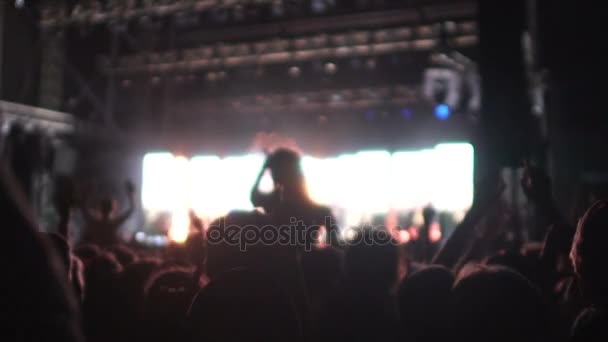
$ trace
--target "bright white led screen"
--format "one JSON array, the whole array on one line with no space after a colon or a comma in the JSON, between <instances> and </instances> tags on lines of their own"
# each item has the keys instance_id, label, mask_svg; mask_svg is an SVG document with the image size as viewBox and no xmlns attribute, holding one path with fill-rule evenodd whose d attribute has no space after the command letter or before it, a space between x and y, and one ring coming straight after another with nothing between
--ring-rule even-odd
<instances>
[{"instance_id":1,"label":"bright white led screen","mask_svg":"<svg viewBox=\"0 0 608 342\"><path fill-rule=\"evenodd\" d=\"M303 156L302 165L310 195L317 202L332 207L341 224L349 226L364 222L374 215L387 213L392 210L411 210L431 204L441 211L461 212L469 208L472 202L474 157L473 147L467 143L438 144L428 149L390 153L386 151L366 151L329 158ZM253 208L250 199L251 188L264 161L264 155L252 154L222 158L212 155L198 156L188 159L168 153L149 153L143 158L143 174L142 201L144 209L150 212L171 212L172 224L168 237L177 242L187 237L187 211L192 209L207 222L234 209L248 210ZM270 190L273 186L268 174L262 180L261 189Z\"/></svg>"}]
</instances>

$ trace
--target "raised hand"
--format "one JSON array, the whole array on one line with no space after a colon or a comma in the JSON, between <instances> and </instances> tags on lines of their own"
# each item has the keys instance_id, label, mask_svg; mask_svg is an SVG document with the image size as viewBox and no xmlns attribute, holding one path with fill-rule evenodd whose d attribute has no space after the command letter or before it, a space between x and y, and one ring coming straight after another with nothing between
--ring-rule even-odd
<instances>
[{"instance_id":1,"label":"raised hand","mask_svg":"<svg viewBox=\"0 0 608 342\"><path fill-rule=\"evenodd\" d=\"M521 184L523 191L528 198L536 204L542 206L548 205L552 201L551 181L548 175L541 168L530 165L528 162L524 162L524 172L521 180Z\"/></svg>"},{"instance_id":2,"label":"raised hand","mask_svg":"<svg viewBox=\"0 0 608 342\"><path fill-rule=\"evenodd\" d=\"M487 210L499 200L506 187L503 179L499 176L500 177L485 177L476 185L476 189L471 210L476 213L484 212Z\"/></svg>"},{"instance_id":3,"label":"raised hand","mask_svg":"<svg viewBox=\"0 0 608 342\"><path fill-rule=\"evenodd\" d=\"M60 177L57 182L57 188L54 195L53 202L56 210L62 215L68 212L70 208L74 205L76 197L74 184L72 180L66 177Z\"/></svg>"},{"instance_id":4,"label":"raised hand","mask_svg":"<svg viewBox=\"0 0 608 342\"><path fill-rule=\"evenodd\" d=\"M481 182L477 184L473 205L463 220L456 228L453 233L436 255L433 262L450 268L458 266L460 260L466 260L471 251L471 247L474 241L475 228L481 219L488 213L490 208L498 202L505 188L502 178L496 177L484 177Z\"/></svg>"}]
</instances>

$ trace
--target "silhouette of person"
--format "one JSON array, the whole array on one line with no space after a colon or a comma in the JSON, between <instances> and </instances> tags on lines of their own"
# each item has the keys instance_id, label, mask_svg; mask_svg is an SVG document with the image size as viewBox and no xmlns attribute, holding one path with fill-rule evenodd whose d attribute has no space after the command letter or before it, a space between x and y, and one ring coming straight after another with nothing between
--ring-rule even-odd
<instances>
[{"instance_id":1,"label":"silhouette of person","mask_svg":"<svg viewBox=\"0 0 608 342\"><path fill-rule=\"evenodd\" d=\"M550 328L550 318L548 314L548 306L544 301L540 291L527 279L519 273L504 267L494 266L473 265L462 270L452 289L450 303L450 334L455 341L550 341L554 331Z\"/></svg>"},{"instance_id":2,"label":"silhouette of person","mask_svg":"<svg viewBox=\"0 0 608 342\"><path fill-rule=\"evenodd\" d=\"M571 341L597 341L606 340L608 333L605 326L608 321L608 282L605 272L608 255L605 250L605 244L608 234L606 227L608 220L608 200L597 200L587 211L579 221L573 242L570 256L582 295L591 304L579 316L574 324L572 331Z\"/></svg>"},{"instance_id":3,"label":"silhouette of person","mask_svg":"<svg viewBox=\"0 0 608 342\"><path fill-rule=\"evenodd\" d=\"M442 266L432 265L408 276L401 282L398 292L398 301L402 326L407 335L408 340L429 342L446 340L449 336L445 329L449 318L448 311L450 294L454 281L454 277L449 269Z\"/></svg>"},{"instance_id":4,"label":"silhouette of person","mask_svg":"<svg viewBox=\"0 0 608 342\"><path fill-rule=\"evenodd\" d=\"M310 197L306 188L305 178L301 168L301 159L299 154L291 150L285 149L279 149L269 155L264 166L259 174L251 193L251 201L254 206L263 208L265 212L278 221L286 223L302 222L306 227L306 237L311 238L318 235L321 226L325 226L328 241L332 244L338 243L338 227L334 224L335 220L329 208L315 203ZM263 194L259 189L260 182L266 170L270 171L274 186L273 192ZM310 241L313 245L318 241Z\"/></svg>"},{"instance_id":5,"label":"silhouette of person","mask_svg":"<svg viewBox=\"0 0 608 342\"><path fill-rule=\"evenodd\" d=\"M397 280L399 252L395 242L388 232L365 228L356 234L355 238L347 245L344 261L344 276L338 289L329 300L318 320L321 341L403 341L402 330L399 320L399 313L396 299L393 292L393 288Z\"/></svg>"},{"instance_id":6,"label":"silhouette of person","mask_svg":"<svg viewBox=\"0 0 608 342\"><path fill-rule=\"evenodd\" d=\"M94 243L103 246L109 246L118 243L118 238L117 233L121 226L130 216L134 212L135 203L134 196L135 190L134 186L131 182L127 182L125 186L128 195L129 207L122 215L114 216L116 209L116 203L114 199L110 198L104 198L99 202L97 212L92 211L89 207L83 206L81 210L87 225L83 238L83 242L88 243Z\"/></svg>"}]
</instances>

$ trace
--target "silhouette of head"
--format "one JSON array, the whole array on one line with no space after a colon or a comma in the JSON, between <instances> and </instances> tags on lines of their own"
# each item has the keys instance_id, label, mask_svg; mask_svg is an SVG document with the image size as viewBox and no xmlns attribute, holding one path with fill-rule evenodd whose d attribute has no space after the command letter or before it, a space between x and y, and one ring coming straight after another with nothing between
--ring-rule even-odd
<instances>
[{"instance_id":1,"label":"silhouette of head","mask_svg":"<svg viewBox=\"0 0 608 342\"><path fill-rule=\"evenodd\" d=\"M300 318L293 300L281 286L268 275L244 269L234 269L219 276L211 281L206 287L201 290L192 303L188 316L187 329L191 336L190 340L223 341L303 341L303 336Z\"/></svg>"},{"instance_id":2,"label":"silhouette of head","mask_svg":"<svg viewBox=\"0 0 608 342\"><path fill-rule=\"evenodd\" d=\"M605 268L608 262L608 255L605 251L605 242L608 241L608 201L604 200L600 200L593 204L587 211L579 222L571 251L571 258L574 269L579 279L581 287L585 296L596 304L608 305L608 281L605 275Z\"/></svg>"},{"instance_id":3,"label":"silhouette of head","mask_svg":"<svg viewBox=\"0 0 608 342\"><path fill-rule=\"evenodd\" d=\"M104 218L110 217L113 213L115 210L116 204L114 199L107 197L102 199L101 200L99 204L99 210L101 214Z\"/></svg>"},{"instance_id":4,"label":"silhouette of head","mask_svg":"<svg viewBox=\"0 0 608 342\"><path fill-rule=\"evenodd\" d=\"M184 268L173 267L162 269L150 275L145 284L144 289L147 312L167 317L172 316L178 316L185 317L195 293L193 274L190 270Z\"/></svg>"},{"instance_id":5,"label":"silhouette of head","mask_svg":"<svg viewBox=\"0 0 608 342\"><path fill-rule=\"evenodd\" d=\"M151 259L149 260L144 259L125 266L120 276L117 281L121 288L121 292L123 303L128 304L129 309L139 309L144 296L144 288L150 276L160 268L160 263L156 260Z\"/></svg>"},{"instance_id":6,"label":"silhouette of head","mask_svg":"<svg viewBox=\"0 0 608 342\"><path fill-rule=\"evenodd\" d=\"M114 281L119 273L122 271L122 267L113 254L106 252L102 252L93 259L89 261L85 268L85 281L91 285L89 288L95 290L99 289L103 291L103 287Z\"/></svg>"},{"instance_id":7,"label":"silhouette of head","mask_svg":"<svg viewBox=\"0 0 608 342\"><path fill-rule=\"evenodd\" d=\"M294 151L286 149L278 149L270 155L267 160L267 164L271 172L272 177L275 184L280 184L290 188L296 187L301 185L303 178L300 162L300 155Z\"/></svg>"},{"instance_id":8,"label":"silhouette of head","mask_svg":"<svg viewBox=\"0 0 608 342\"><path fill-rule=\"evenodd\" d=\"M122 266L111 253L103 251L101 253L86 264L84 270L86 284L83 305L83 309L84 325L88 340L115 340L121 330L116 324L121 321L117 319L117 314L121 313L117 306L118 302L117 294L120 286L116 286L116 282L122 270Z\"/></svg>"},{"instance_id":9,"label":"silhouette of head","mask_svg":"<svg viewBox=\"0 0 608 342\"><path fill-rule=\"evenodd\" d=\"M504 267L479 265L472 269L463 270L464 276L457 280L451 294L451 331L456 341L539 341L548 340L547 313L540 292L524 277L516 272Z\"/></svg>"},{"instance_id":10,"label":"silhouette of head","mask_svg":"<svg viewBox=\"0 0 608 342\"><path fill-rule=\"evenodd\" d=\"M322 297L330 294L330 290L336 288L342 274L343 256L339 250L329 246L325 248L315 248L308 252L302 253L300 262L304 277L307 289L311 297Z\"/></svg>"},{"instance_id":11,"label":"silhouette of head","mask_svg":"<svg viewBox=\"0 0 608 342\"><path fill-rule=\"evenodd\" d=\"M149 327L145 332L144 340L149 341L160 341L179 340L182 326L181 325L186 317L190 305L197 289L193 280L193 276L192 272L186 269L176 268L171 267L153 273L149 278L145 286L145 294L143 318L145 324Z\"/></svg>"},{"instance_id":12,"label":"silhouette of head","mask_svg":"<svg viewBox=\"0 0 608 342\"><path fill-rule=\"evenodd\" d=\"M399 253L396 242L392 238L389 233L381 230L365 229L358 233L346 250L345 259L345 274L352 281L354 286L363 289L373 289L380 292L389 290L394 284L397 278Z\"/></svg>"},{"instance_id":13,"label":"silhouette of head","mask_svg":"<svg viewBox=\"0 0 608 342\"><path fill-rule=\"evenodd\" d=\"M445 333L447 321L447 317L446 312L449 305L449 298L452 286L454 281L454 277L448 268L440 266L431 266L415 272L401 282L398 293L400 315L403 326L408 335L415 341L440 341L445 340L447 336Z\"/></svg>"},{"instance_id":14,"label":"silhouette of head","mask_svg":"<svg viewBox=\"0 0 608 342\"><path fill-rule=\"evenodd\" d=\"M511 252L494 255L487 259L486 264L506 267L518 272L529 280L538 285L541 280L540 277L541 272L538 270L537 259L520 254Z\"/></svg>"},{"instance_id":15,"label":"silhouette of head","mask_svg":"<svg viewBox=\"0 0 608 342\"><path fill-rule=\"evenodd\" d=\"M232 211L227 215L212 222L207 231L208 242L207 249L207 275L213 279L216 275L236 267L251 267L255 268L268 266L274 262L273 256L266 253L259 253L262 251L273 246L256 243L248 246L244 249L240 248L239 242L236 238L238 233L244 237L246 230L256 230L270 223L266 215L256 211ZM226 237L231 236L234 242L227 238L217 239L220 235Z\"/></svg>"}]
</instances>

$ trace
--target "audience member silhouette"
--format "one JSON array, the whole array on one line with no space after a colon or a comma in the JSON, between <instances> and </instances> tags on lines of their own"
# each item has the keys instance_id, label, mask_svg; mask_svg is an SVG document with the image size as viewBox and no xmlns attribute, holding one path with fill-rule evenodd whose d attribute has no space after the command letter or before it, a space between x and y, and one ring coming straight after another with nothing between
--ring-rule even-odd
<instances>
[{"instance_id":1,"label":"audience member silhouette","mask_svg":"<svg viewBox=\"0 0 608 342\"><path fill-rule=\"evenodd\" d=\"M348 245L345 256L345 278L339 289L330 301L324 313L320 319L320 336L323 341L400 341L402 337L396 300L393 291L397 280L399 252L395 242L387 232L376 230L369 230L365 229L356 236Z\"/></svg>"},{"instance_id":2,"label":"audience member silhouette","mask_svg":"<svg viewBox=\"0 0 608 342\"><path fill-rule=\"evenodd\" d=\"M285 224L293 224L301 221L306 227L306 235L309 244L315 244L319 241L315 238L319 232L321 226L325 226L328 241L332 244L338 244L339 237L335 219L329 208L315 203L310 197L306 188L305 178L301 166L301 158L296 152L285 149L279 149L268 156L263 168L260 172L251 193L251 200L254 206L263 208L266 213L274 217L275 222ZM272 192L267 194L263 193L258 189L264 173L269 170L275 187Z\"/></svg>"},{"instance_id":3,"label":"audience member silhouette","mask_svg":"<svg viewBox=\"0 0 608 342\"><path fill-rule=\"evenodd\" d=\"M193 280L193 271L186 269L173 267L159 270L151 275L146 282L144 290L145 296L143 306L142 323L139 338L143 341L170 341L179 340L183 337L183 324L193 299L198 289Z\"/></svg>"},{"instance_id":4,"label":"audience member silhouette","mask_svg":"<svg viewBox=\"0 0 608 342\"><path fill-rule=\"evenodd\" d=\"M198 294L193 302L188 315L187 330L190 336L189 341L293 341L304 341L304 333L296 305L285 290L266 273L260 273L244 269L234 269L216 277Z\"/></svg>"},{"instance_id":5,"label":"audience member silhouette","mask_svg":"<svg viewBox=\"0 0 608 342\"><path fill-rule=\"evenodd\" d=\"M77 300L70 289L65 272L61 271L61 261L48 241L36 233L35 215L27 203L26 197L4 160L0 160L0 209L2 213L3 231L2 267L3 273L0 301L2 308L0 319L3 326L0 332L0 341L40 341L47 340L73 342L85 341L81 327L81 318Z\"/></svg>"},{"instance_id":6,"label":"audience member silhouette","mask_svg":"<svg viewBox=\"0 0 608 342\"><path fill-rule=\"evenodd\" d=\"M118 233L121 226L130 216L133 213L135 205L135 189L132 183L126 182L126 188L129 205L127 211L120 215L115 216L116 206L116 201L111 198L103 198L99 203L97 212L92 212L91 209L85 206L82 209L83 216L86 222L86 230L84 231L83 242L92 243L102 246L110 246L119 243Z\"/></svg>"},{"instance_id":7,"label":"audience member silhouette","mask_svg":"<svg viewBox=\"0 0 608 342\"><path fill-rule=\"evenodd\" d=\"M605 327L608 319L608 281L604 274L604 266L608 260L603 244L607 241L608 201L598 201L586 212L575 230L562 219L553 202L548 179L535 169L527 168L522 185L529 199L541 208L552 228L548 229L544 242L535 244L532 252L498 249L499 244L486 244L476 227L500 194L502 187L486 184L479 187L472 208L435 258L438 265L421 264L397 285L401 248L385 230L361 229L348 244L333 246L314 246L308 251L277 240L266 241L262 238L265 227L280 227L295 218L308 227L309 239L331 214L329 209L314 203L307 194L299 156L293 151L279 150L270 155L262 172L270 171L276 188L268 195L258 192L259 178L252 192L252 202L266 211L235 211L216 221L205 231L202 221L193 216L198 231L186 245L173 245L162 252L118 244L117 231L133 207L133 187L127 186L132 208L124 215L114 218L112 200L103 200L98 218L88 217L92 228L85 233L84 243L71 251L67 226L63 224L61 233L35 233L32 217L24 214L23 203L2 177L2 206L7 209L7 245L16 245L18 250L8 252L6 272L10 279L4 292L15 296L3 302L6 320L13 323L15 334L8 332L3 340L42 340L82 341L84 333L89 341L218 341L223 340L306 341L440 341L451 339L458 341L548 341L568 339L564 327L572 327L570 339L575 342L608 340ZM74 205L71 195L65 195L61 209L67 213ZM503 229L496 229L494 236L502 238ZM337 233L336 226L330 225L330 236ZM567 258L567 245L571 246L570 263ZM587 305L580 310L582 299Z\"/></svg>"},{"instance_id":8,"label":"audience member silhouette","mask_svg":"<svg viewBox=\"0 0 608 342\"><path fill-rule=\"evenodd\" d=\"M232 211L228 215L212 222L207 232L208 241L207 254L207 273L212 278L219 274L234 268L243 267L255 269L274 270L278 267L293 267L296 262L295 253L286 246L270 243L271 244L262 243L260 234L253 236L254 233L259 232L261 228L272 223L267 215L254 211ZM248 230L253 232L251 240L247 240L246 234Z\"/></svg>"},{"instance_id":9,"label":"audience member silhouette","mask_svg":"<svg viewBox=\"0 0 608 342\"><path fill-rule=\"evenodd\" d=\"M343 273L343 254L341 250L329 246L322 248L313 248L310 252L302 254L300 262L311 306L314 316L318 316L334 292L338 291L342 281Z\"/></svg>"},{"instance_id":10,"label":"audience member silhouette","mask_svg":"<svg viewBox=\"0 0 608 342\"><path fill-rule=\"evenodd\" d=\"M207 250L207 274L211 280L223 273L236 268L246 268L254 271L272 275L273 279L285 289L294 301L306 333L310 332L310 313L309 302L295 248L287 244L268 242L262 240L263 233L249 235L250 232L260 232L266 227L275 227L271 218L267 215L259 212L233 211L224 217L217 220L211 224L207 232L208 241ZM218 240L218 236L224 237Z\"/></svg>"},{"instance_id":11,"label":"audience member silhouette","mask_svg":"<svg viewBox=\"0 0 608 342\"><path fill-rule=\"evenodd\" d=\"M454 277L449 269L440 266L430 266L415 272L402 280L399 288L398 295L400 316L404 331L407 335L408 341L421 342L437 342L446 340L450 337L446 328L449 319L448 310L451 290L454 282Z\"/></svg>"},{"instance_id":12,"label":"audience member silhouette","mask_svg":"<svg viewBox=\"0 0 608 342\"><path fill-rule=\"evenodd\" d=\"M103 252L90 261L85 268L85 276L86 288L83 305L83 312L85 323L84 327L88 341L100 341L113 340L117 338L120 326L120 322L117 297L117 289L116 282L121 271L122 267L113 254L107 252Z\"/></svg>"},{"instance_id":13,"label":"audience member silhouette","mask_svg":"<svg viewBox=\"0 0 608 342\"><path fill-rule=\"evenodd\" d=\"M608 323L608 278L606 274L606 267L608 260L608 256L605 245L608 240L608 200L599 200L590 207L579 222L572 246L571 257L578 283L584 297L590 305L578 317L573 328L572 335L572 341L601 341L608 340L608 331L606 327Z\"/></svg>"},{"instance_id":14,"label":"audience member silhouette","mask_svg":"<svg viewBox=\"0 0 608 342\"><path fill-rule=\"evenodd\" d=\"M546 306L540 293L525 277L509 269L496 266L489 266L475 265L463 270L455 283L450 302L452 308L449 313L451 322L450 336L455 340L472 342L479 341L547 341L552 340L549 331L549 319Z\"/></svg>"},{"instance_id":15,"label":"audience member silhouette","mask_svg":"<svg viewBox=\"0 0 608 342\"><path fill-rule=\"evenodd\" d=\"M134 340L141 339L142 332L147 329L143 322L145 296L144 292L145 286L152 274L158 271L161 266L161 261L154 259L143 259L125 266L120 273L116 276L114 281L115 287L114 293L116 300L116 310L115 317L118 317L118 321L119 329L126 340Z\"/></svg>"}]
</instances>

